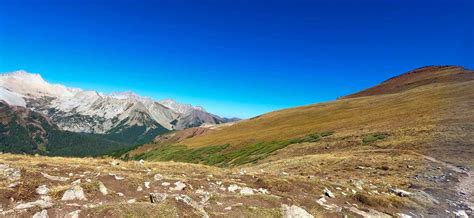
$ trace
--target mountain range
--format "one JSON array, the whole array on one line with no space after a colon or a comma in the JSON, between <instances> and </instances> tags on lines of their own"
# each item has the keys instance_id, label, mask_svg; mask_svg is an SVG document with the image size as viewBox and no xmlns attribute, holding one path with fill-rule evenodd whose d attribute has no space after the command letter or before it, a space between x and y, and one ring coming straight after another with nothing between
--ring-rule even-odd
<instances>
[{"instance_id":1,"label":"mountain range","mask_svg":"<svg viewBox=\"0 0 474 218\"><path fill-rule=\"evenodd\" d=\"M34 74L23 71L16 71L10 73L0 74L0 100L5 111L7 107L11 111L17 111L21 108L27 109L26 116L37 113L43 115L45 119L60 131L79 133L83 135L93 135L122 144L138 144L150 141L157 135L168 131L177 130L200 126L204 124L219 124L238 120L219 117L206 111L202 107L179 103L171 99L157 101L147 97L143 97L131 92L119 92L107 94L76 88L67 87L63 85L49 83L38 74ZM35 134L31 133L30 138L34 138Z\"/></svg>"}]
</instances>

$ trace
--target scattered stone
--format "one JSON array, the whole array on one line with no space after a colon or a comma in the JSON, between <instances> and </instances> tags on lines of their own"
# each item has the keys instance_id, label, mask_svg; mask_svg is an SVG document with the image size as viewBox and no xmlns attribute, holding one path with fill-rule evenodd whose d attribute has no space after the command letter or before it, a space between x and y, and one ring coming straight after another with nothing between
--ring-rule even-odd
<instances>
[{"instance_id":1,"label":"scattered stone","mask_svg":"<svg viewBox=\"0 0 474 218\"><path fill-rule=\"evenodd\" d=\"M142 186L138 186L137 191L139 192L143 191L143 190Z\"/></svg>"},{"instance_id":2,"label":"scattered stone","mask_svg":"<svg viewBox=\"0 0 474 218\"><path fill-rule=\"evenodd\" d=\"M227 207L223 209L225 210L229 210L228 211L232 210L232 207L230 206Z\"/></svg>"},{"instance_id":3,"label":"scattered stone","mask_svg":"<svg viewBox=\"0 0 474 218\"><path fill-rule=\"evenodd\" d=\"M103 183L99 181L99 189L102 194L103 196L104 194L104 196L108 194L108 190L107 189Z\"/></svg>"},{"instance_id":4,"label":"scattered stone","mask_svg":"<svg viewBox=\"0 0 474 218\"><path fill-rule=\"evenodd\" d=\"M120 164L121 163L117 160L113 160L110 164L114 166L116 166Z\"/></svg>"},{"instance_id":5,"label":"scattered stone","mask_svg":"<svg viewBox=\"0 0 474 218\"><path fill-rule=\"evenodd\" d=\"M337 206L332 204L328 204L327 201L324 196L319 199L315 201L317 202L317 203L324 208L328 210L332 210L337 208Z\"/></svg>"},{"instance_id":6,"label":"scattered stone","mask_svg":"<svg viewBox=\"0 0 474 218\"><path fill-rule=\"evenodd\" d=\"M168 182L164 182L160 185L165 186L169 186L171 184Z\"/></svg>"},{"instance_id":7,"label":"scattered stone","mask_svg":"<svg viewBox=\"0 0 474 218\"><path fill-rule=\"evenodd\" d=\"M175 187L170 187L170 190L175 191L179 191L183 190L186 186L186 184L182 183L184 182L178 181L174 183Z\"/></svg>"},{"instance_id":8,"label":"scattered stone","mask_svg":"<svg viewBox=\"0 0 474 218\"><path fill-rule=\"evenodd\" d=\"M412 193L409 192L401 189L394 188L390 188L389 190L394 193L401 197L406 197L412 194Z\"/></svg>"},{"instance_id":9,"label":"scattered stone","mask_svg":"<svg viewBox=\"0 0 474 218\"><path fill-rule=\"evenodd\" d=\"M180 201L192 207L197 210L201 213L203 218L209 218L209 216L202 206L197 203L190 197L186 195L181 194L179 195L178 195L174 198L178 201Z\"/></svg>"},{"instance_id":10,"label":"scattered stone","mask_svg":"<svg viewBox=\"0 0 474 218\"><path fill-rule=\"evenodd\" d=\"M400 213L396 213L396 216L399 218L412 218L412 216L406 214Z\"/></svg>"},{"instance_id":11,"label":"scattered stone","mask_svg":"<svg viewBox=\"0 0 474 218\"><path fill-rule=\"evenodd\" d=\"M137 162L141 165L145 165L144 164L145 161L142 159L141 159Z\"/></svg>"},{"instance_id":12,"label":"scattered stone","mask_svg":"<svg viewBox=\"0 0 474 218\"><path fill-rule=\"evenodd\" d=\"M32 202L25 203L17 205L15 208L16 210L20 210L27 209L35 207L39 207L43 209L45 209L53 206L53 204L50 197L43 197L42 199Z\"/></svg>"},{"instance_id":13,"label":"scattered stone","mask_svg":"<svg viewBox=\"0 0 474 218\"><path fill-rule=\"evenodd\" d=\"M150 182L144 182L144 184L145 188L149 189L150 187Z\"/></svg>"},{"instance_id":14,"label":"scattered stone","mask_svg":"<svg viewBox=\"0 0 474 218\"><path fill-rule=\"evenodd\" d=\"M158 203L162 202L166 199L168 195L164 193L151 193L149 194L150 200L150 202L153 203Z\"/></svg>"},{"instance_id":15,"label":"scattered stone","mask_svg":"<svg viewBox=\"0 0 474 218\"><path fill-rule=\"evenodd\" d=\"M305 210L302 208L295 205L292 205L291 207L285 204L282 204L281 208L282 214L284 218L313 218L314 216L310 214Z\"/></svg>"},{"instance_id":16,"label":"scattered stone","mask_svg":"<svg viewBox=\"0 0 474 218\"><path fill-rule=\"evenodd\" d=\"M227 189L229 192L234 192L240 189L241 189L241 187L235 184L231 184Z\"/></svg>"},{"instance_id":17,"label":"scattered stone","mask_svg":"<svg viewBox=\"0 0 474 218\"><path fill-rule=\"evenodd\" d=\"M254 194L253 189L246 187L244 187L240 189L240 194L246 196L252 195Z\"/></svg>"},{"instance_id":18,"label":"scattered stone","mask_svg":"<svg viewBox=\"0 0 474 218\"><path fill-rule=\"evenodd\" d=\"M366 168L362 166L361 166L357 166L356 169L361 169L362 170Z\"/></svg>"},{"instance_id":19,"label":"scattered stone","mask_svg":"<svg viewBox=\"0 0 474 218\"><path fill-rule=\"evenodd\" d=\"M80 215L81 210L78 210L71 212L66 215L65 218L79 218L79 213Z\"/></svg>"},{"instance_id":20,"label":"scattered stone","mask_svg":"<svg viewBox=\"0 0 474 218\"><path fill-rule=\"evenodd\" d=\"M69 180L69 178L57 176L53 176L46 173L41 172L42 175L46 178L50 180L64 182Z\"/></svg>"},{"instance_id":21,"label":"scattered stone","mask_svg":"<svg viewBox=\"0 0 474 218\"><path fill-rule=\"evenodd\" d=\"M459 211L455 211L453 212L456 217L459 218L469 218L469 217L466 212L467 211L461 210L457 210Z\"/></svg>"},{"instance_id":22,"label":"scattered stone","mask_svg":"<svg viewBox=\"0 0 474 218\"><path fill-rule=\"evenodd\" d=\"M324 192L325 196L332 198L335 198L335 196L328 188L324 188Z\"/></svg>"},{"instance_id":23,"label":"scattered stone","mask_svg":"<svg viewBox=\"0 0 474 218\"><path fill-rule=\"evenodd\" d=\"M49 218L47 210L43 210L40 212L38 212L33 215L33 218Z\"/></svg>"},{"instance_id":24,"label":"scattered stone","mask_svg":"<svg viewBox=\"0 0 474 218\"><path fill-rule=\"evenodd\" d=\"M281 171L280 176L288 176L290 175L286 172L282 172Z\"/></svg>"},{"instance_id":25,"label":"scattered stone","mask_svg":"<svg viewBox=\"0 0 474 218\"><path fill-rule=\"evenodd\" d=\"M85 196L84 192L81 186L77 185L75 185L64 193L62 199L63 201L78 200L87 200Z\"/></svg>"},{"instance_id":26,"label":"scattered stone","mask_svg":"<svg viewBox=\"0 0 474 218\"><path fill-rule=\"evenodd\" d=\"M124 180L124 177L123 177L116 175L114 176L115 180Z\"/></svg>"},{"instance_id":27,"label":"scattered stone","mask_svg":"<svg viewBox=\"0 0 474 218\"><path fill-rule=\"evenodd\" d=\"M46 185L43 185L39 186L36 190L36 192L40 195L44 195L48 194L49 190Z\"/></svg>"},{"instance_id":28,"label":"scattered stone","mask_svg":"<svg viewBox=\"0 0 474 218\"><path fill-rule=\"evenodd\" d=\"M163 180L164 178L161 174L158 174L154 175L154 180L159 181L159 180Z\"/></svg>"},{"instance_id":29,"label":"scattered stone","mask_svg":"<svg viewBox=\"0 0 474 218\"><path fill-rule=\"evenodd\" d=\"M270 194L270 193L267 189L261 188L260 188L256 191L262 194Z\"/></svg>"},{"instance_id":30,"label":"scattered stone","mask_svg":"<svg viewBox=\"0 0 474 218\"><path fill-rule=\"evenodd\" d=\"M20 179L21 177L21 170L14 168L10 168L8 164L0 164L0 175L2 175L8 179L8 180L12 181L16 181Z\"/></svg>"},{"instance_id":31,"label":"scattered stone","mask_svg":"<svg viewBox=\"0 0 474 218\"><path fill-rule=\"evenodd\" d=\"M136 203L138 201L135 199L131 199L127 201L127 203L132 204L132 203Z\"/></svg>"},{"instance_id":32,"label":"scattered stone","mask_svg":"<svg viewBox=\"0 0 474 218\"><path fill-rule=\"evenodd\" d=\"M363 190L362 185L363 187L364 183L362 180L357 180L359 181L354 182L355 187L360 190Z\"/></svg>"},{"instance_id":33,"label":"scattered stone","mask_svg":"<svg viewBox=\"0 0 474 218\"><path fill-rule=\"evenodd\" d=\"M125 195L123 193L119 192L117 194L118 196L123 197Z\"/></svg>"}]
</instances>

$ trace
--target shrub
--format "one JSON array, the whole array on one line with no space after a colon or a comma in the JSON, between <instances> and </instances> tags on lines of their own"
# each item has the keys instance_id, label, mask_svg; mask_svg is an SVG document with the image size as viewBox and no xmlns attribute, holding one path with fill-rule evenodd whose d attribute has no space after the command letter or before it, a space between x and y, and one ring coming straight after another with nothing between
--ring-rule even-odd
<instances>
[{"instance_id":1,"label":"shrub","mask_svg":"<svg viewBox=\"0 0 474 218\"><path fill-rule=\"evenodd\" d=\"M374 134L370 134L365 136L362 141L364 142L362 143L368 144L366 143L371 143L376 141L385 139L386 135L381 133L376 133Z\"/></svg>"}]
</instances>

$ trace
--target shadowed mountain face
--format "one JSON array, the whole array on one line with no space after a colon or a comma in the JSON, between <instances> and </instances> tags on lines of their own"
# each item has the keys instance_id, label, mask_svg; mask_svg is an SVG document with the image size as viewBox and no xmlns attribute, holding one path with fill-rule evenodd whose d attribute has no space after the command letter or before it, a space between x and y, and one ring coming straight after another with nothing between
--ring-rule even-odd
<instances>
[{"instance_id":1,"label":"shadowed mountain face","mask_svg":"<svg viewBox=\"0 0 474 218\"><path fill-rule=\"evenodd\" d=\"M101 135L85 134L70 132L61 130L55 125L44 115L30 110L23 107L11 106L0 100L0 152L23 153L32 154L36 153L45 155L76 156L92 156L103 155L122 148L126 148L127 145L110 140Z\"/></svg>"}]
</instances>

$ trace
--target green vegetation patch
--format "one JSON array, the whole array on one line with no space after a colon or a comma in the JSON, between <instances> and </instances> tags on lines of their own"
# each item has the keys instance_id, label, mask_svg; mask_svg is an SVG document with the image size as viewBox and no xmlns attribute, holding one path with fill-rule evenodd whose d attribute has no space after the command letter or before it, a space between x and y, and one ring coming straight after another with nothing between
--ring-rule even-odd
<instances>
[{"instance_id":1,"label":"green vegetation patch","mask_svg":"<svg viewBox=\"0 0 474 218\"><path fill-rule=\"evenodd\" d=\"M373 133L375 134L370 134L365 136L362 140L365 144L371 143L376 141L385 139L387 135L383 133Z\"/></svg>"},{"instance_id":2,"label":"green vegetation patch","mask_svg":"<svg viewBox=\"0 0 474 218\"><path fill-rule=\"evenodd\" d=\"M151 152L145 153L132 158L137 160L144 159L166 161L175 161L193 163L198 163L223 167L234 166L251 163L255 163L266 158L274 152L291 144L307 142L314 142L319 141L322 137L326 137L332 135L333 131L329 131L321 133L313 133L301 138L268 142L260 142L234 149L230 148L228 144L209 146L198 148L188 148L184 145L163 145Z\"/></svg>"}]
</instances>

